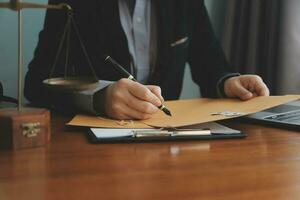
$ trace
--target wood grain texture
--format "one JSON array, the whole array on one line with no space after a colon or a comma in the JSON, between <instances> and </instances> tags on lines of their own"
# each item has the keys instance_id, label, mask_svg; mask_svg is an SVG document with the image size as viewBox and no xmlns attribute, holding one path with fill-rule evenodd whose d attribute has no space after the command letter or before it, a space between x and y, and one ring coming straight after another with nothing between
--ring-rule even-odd
<instances>
[{"instance_id":1,"label":"wood grain texture","mask_svg":"<svg viewBox=\"0 0 300 200\"><path fill-rule=\"evenodd\" d=\"M70 118L54 116L52 120L52 141L47 147L17 151L0 151L0 199L137 199L209 199L300 199L300 134L297 132L277 129L242 123L227 122L230 127L240 129L248 134L247 139L208 141L176 142L129 144L89 144L84 133L84 129L69 128L64 125Z\"/></svg>"}]
</instances>

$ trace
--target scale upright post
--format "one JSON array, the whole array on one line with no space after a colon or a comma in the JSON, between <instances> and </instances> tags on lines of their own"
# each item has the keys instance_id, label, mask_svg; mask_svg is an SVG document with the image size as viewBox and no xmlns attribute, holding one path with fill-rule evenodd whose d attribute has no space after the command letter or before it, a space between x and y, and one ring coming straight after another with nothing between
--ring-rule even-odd
<instances>
[{"instance_id":1,"label":"scale upright post","mask_svg":"<svg viewBox=\"0 0 300 200\"><path fill-rule=\"evenodd\" d=\"M50 113L47 109L29 108L23 107L23 84L22 59L23 61L22 50L22 9L28 8L45 9L62 9L71 10L70 6L66 4L51 5L45 4L29 3L21 2L21 0L10 0L10 2L4 3L0 3L0 8L8 8L18 12L18 92L17 96L18 102L18 108L8 108L0 109L0 149L18 149L35 147L42 146L46 145L50 140L51 131L50 124Z\"/></svg>"},{"instance_id":2,"label":"scale upright post","mask_svg":"<svg viewBox=\"0 0 300 200\"><path fill-rule=\"evenodd\" d=\"M22 102L23 97L22 92L22 83L23 79L22 74L23 76L22 69L22 59L23 61L22 48L23 44L22 37L22 10L20 9L18 9L18 45L18 97L17 95L18 103L18 111L21 112L22 110Z\"/></svg>"}]
</instances>

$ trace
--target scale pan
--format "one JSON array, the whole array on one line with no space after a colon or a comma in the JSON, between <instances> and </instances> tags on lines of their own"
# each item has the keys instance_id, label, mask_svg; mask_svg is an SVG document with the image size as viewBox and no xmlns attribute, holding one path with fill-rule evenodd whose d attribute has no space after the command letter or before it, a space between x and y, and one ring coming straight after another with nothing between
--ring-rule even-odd
<instances>
[{"instance_id":1,"label":"scale pan","mask_svg":"<svg viewBox=\"0 0 300 200\"><path fill-rule=\"evenodd\" d=\"M59 77L57 78L52 78L44 80L43 83L48 89L55 90L83 90L94 89L100 83L91 77L69 77L65 78Z\"/></svg>"}]
</instances>

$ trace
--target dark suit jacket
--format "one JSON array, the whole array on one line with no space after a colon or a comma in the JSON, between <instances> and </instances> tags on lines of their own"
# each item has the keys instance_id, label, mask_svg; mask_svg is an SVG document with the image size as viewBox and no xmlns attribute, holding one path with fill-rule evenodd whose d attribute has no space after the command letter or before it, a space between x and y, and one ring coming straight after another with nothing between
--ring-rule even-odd
<instances>
[{"instance_id":1,"label":"dark suit jacket","mask_svg":"<svg viewBox=\"0 0 300 200\"><path fill-rule=\"evenodd\" d=\"M217 82L223 77L234 72L227 62L223 52L213 32L203 0L153 0L156 9L158 44L157 60L156 65L152 67L149 84L159 85L162 89L163 96L167 99L178 99L182 86L184 69L187 62L191 65L192 79L200 86L202 95L206 97L217 97ZM100 79L107 80L118 80L121 76L109 66L105 65L103 61L102 55L106 54L110 55L129 70L130 62L130 57L126 37L121 25L118 7L118 0L50 0L49 3L54 4L65 2L73 7L75 14L75 19L79 27L80 32L97 74ZM38 45L36 49L34 57L29 66L29 70L26 76L25 91L25 95L30 102L39 103L45 103L47 100L47 92L43 89L42 80L48 78L53 61L56 53L66 17L62 11L52 10L48 10L46 16L44 28L40 33ZM78 40L73 33L72 38L70 65L75 67L77 75L86 76L91 75L91 71L88 66L79 44ZM63 55L54 71L57 76L64 74L64 56ZM188 37L187 41L173 47L171 44L180 39Z\"/></svg>"}]
</instances>

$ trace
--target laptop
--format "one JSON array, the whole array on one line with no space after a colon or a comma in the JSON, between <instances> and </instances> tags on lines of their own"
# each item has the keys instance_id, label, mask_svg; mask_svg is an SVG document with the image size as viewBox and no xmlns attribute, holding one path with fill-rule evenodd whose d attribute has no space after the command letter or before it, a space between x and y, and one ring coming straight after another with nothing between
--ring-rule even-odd
<instances>
[{"instance_id":1,"label":"laptop","mask_svg":"<svg viewBox=\"0 0 300 200\"><path fill-rule=\"evenodd\" d=\"M251 120L252 121L274 126L284 128L292 129L296 130L300 130L300 100L296 100L298 101L295 101L284 104L253 114L244 117L247 121Z\"/></svg>"}]
</instances>

